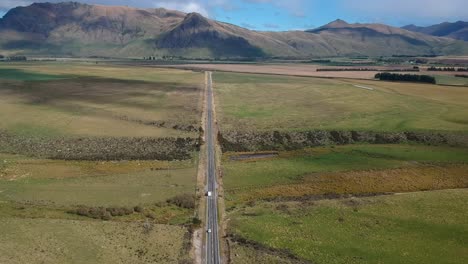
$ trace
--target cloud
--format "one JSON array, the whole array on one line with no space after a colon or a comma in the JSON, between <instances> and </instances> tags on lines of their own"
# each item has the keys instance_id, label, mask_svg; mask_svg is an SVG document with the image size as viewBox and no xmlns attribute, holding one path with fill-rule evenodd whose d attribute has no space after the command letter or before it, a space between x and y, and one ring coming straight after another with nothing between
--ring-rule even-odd
<instances>
[{"instance_id":1,"label":"cloud","mask_svg":"<svg viewBox=\"0 0 468 264\"><path fill-rule=\"evenodd\" d=\"M317 28L317 26L313 24L306 24L304 25L303 26L304 30L307 30Z\"/></svg>"},{"instance_id":2,"label":"cloud","mask_svg":"<svg viewBox=\"0 0 468 264\"><path fill-rule=\"evenodd\" d=\"M196 12L201 14L205 16L209 16L209 14L208 10L203 4L198 1L189 1L181 0L177 1L171 0L173 1L152 1L154 7L163 7L169 9L177 10L182 11L188 13L192 12Z\"/></svg>"},{"instance_id":3,"label":"cloud","mask_svg":"<svg viewBox=\"0 0 468 264\"><path fill-rule=\"evenodd\" d=\"M240 25L245 28L251 29L255 29L257 27L253 25L248 23L241 23Z\"/></svg>"},{"instance_id":4,"label":"cloud","mask_svg":"<svg viewBox=\"0 0 468 264\"><path fill-rule=\"evenodd\" d=\"M364 16L376 18L385 20L395 18L399 18L408 20L431 19L445 20L462 19L468 18L467 5L467 0L446 0L442 1L438 0L383 0L379 1L371 0L358 0L350 1L340 0L341 4L341 7L359 14L359 11Z\"/></svg>"},{"instance_id":5,"label":"cloud","mask_svg":"<svg viewBox=\"0 0 468 264\"><path fill-rule=\"evenodd\" d=\"M280 28L280 26L276 24L268 23L266 23L262 25L266 28L272 29L276 29Z\"/></svg>"},{"instance_id":6,"label":"cloud","mask_svg":"<svg viewBox=\"0 0 468 264\"><path fill-rule=\"evenodd\" d=\"M273 5L280 8L288 11L290 15L292 15L298 17L305 17L304 7L306 6L306 1L304 0L245 0L243 1L254 3L272 4Z\"/></svg>"},{"instance_id":7,"label":"cloud","mask_svg":"<svg viewBox=\"0 0 468 264\"><path fill-rule=\"evenodd\" d=\"M22 0L1 0L0 3L0 10L8 10L14 7L19 6L24 6L29 5L34 1Z\"/></svg>"},{"instance_id":8,"label":"cloud","mask_svg":"<svg viewBox=\"0 0 468 264\"><path fill-rule=\"evenodd\" d=\"M211 16L216 8L220 8L226 11L232 11L238 9L239 7L229 0L140 0L136 1L128 0L73 0L78 2L90 4L95 4L125 6L130 6L140 8L149 8L160 7L187 12L197 12L207 16ZM0 0L0 11L7 11L12 8L19 6L26 6L36 2L49 2L54 3L68 1L66 0Z\"/></svg>"},{"instance_id":9,"label":"cloud","mask_svg":"<svg viewBox=\"0 0 468 264\"><path fill-rule=\"evenodd\" d=\"M434 22L460 20L468 20L468 13L466 10L467 0L447 0L443 1L437 0L326 0L238 0L236 1L228 0L119 0L74 0L83 3L110 5L131 6L139 8L147 8L162 7L170 9L174 9L186 12L197 12L209 17L215 18L228 12L242 12L243 6L254 3L274 7L273 16L278 16L282 13L286 13L292 16L299 17L311 17L320 12L335 12L344 16L353 17L362 22L395 22L396 20L408 22ZM0 0L0 13L5 12L14 7L30 5L34 2L51 2L55 3L67 0ZM329 7L333 7L333 11L330 11ZM220 13L219 10L225 11Z\"/></svg>"},{"instance_id":10,"label":"cloud","mask_svg":"<svg viewBox=\"0 0 468 264\"><path fill-rule=\"evenodd\" d=\"M141 0L137 1L123 0L78 0L78 2L92 4L112 5L125 6L129 6L142 8L146 8L163 7L169 9L173 9L185 12L198 12L208 17L209 13L208 9L214 4L219 5L226 5L227 1L223 0L216 0L212 1L206 0ZM35 2L51 2L53 3L62 2L65 0L49 0L45 1L29 0L0 0L0 10L6 11L12 8L19 6L26 6L31 4Z\"/></svg>"}]
</instances>

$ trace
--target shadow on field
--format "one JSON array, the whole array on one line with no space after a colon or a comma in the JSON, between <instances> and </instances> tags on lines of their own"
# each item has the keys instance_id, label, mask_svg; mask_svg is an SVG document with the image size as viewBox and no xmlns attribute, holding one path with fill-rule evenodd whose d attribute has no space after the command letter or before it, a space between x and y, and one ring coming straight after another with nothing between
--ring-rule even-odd
<instances>
[{"instance_id":1,"label":"shadow on field","mask_svg":"<svg viewBox=\"0 0 468 264\"><path fill-rule=\"evenodd\" d=\"M153 83L141 81L95 78L78 78L48 81L41 81L14 83L0 86L0 91L7 92L12 95L21 96L29 104L54 105L55 102L88 102L98 104L117 104L145 109L156 106L150 103L136 102L129 102L125 100L131 97L160 97L164 93L169 93L173 92L182 93L195 93L199 91L199 87L182 85L176 83L166 82Z\"/></svg>"},{"instance_id":2,"label":"shadow on field","mask_svg":"<svg viewBox=\"0 0 468 264\"><path fill-rule=\"evenodd\" d=\"M40 73L28 72L23 70L15 69L3 68L1 69L0 70L0 79L18 80L23 81L43 81L50 80L65 79L70 78L73 76L65 75L60 75L44 74Z\"/></svg>"},{"instance_id":3,"label":"shadow on field","mask_svg":"<svg viewBox=\"0 0 468 264\"><path fill-rule=\"evenodd\" d=\"M149 126L166 128L189 132L198 132L199 111L196 99L200 93L200 87L196 85L191 86L173 82L151 82L90 77L79 77L59 80L14 82L8 81L0 82L0 95L5 95L7 102L11 101L15 104L33 107L45 107L52 110L77 116L86 116L101 117Z\"/></svg>"}]
</instances>

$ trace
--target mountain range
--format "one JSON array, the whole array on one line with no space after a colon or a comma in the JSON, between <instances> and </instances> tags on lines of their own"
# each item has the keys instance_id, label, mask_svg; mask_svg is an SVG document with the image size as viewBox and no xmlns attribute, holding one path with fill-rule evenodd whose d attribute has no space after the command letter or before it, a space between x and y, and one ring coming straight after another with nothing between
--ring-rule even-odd
<instances>
[{"instance_id":1,"label":"mountain range","mask_svg":"<svg viewBox=\"0 0 468 264\"><path fill-rule=\"evenodd\" d=\"M446 22L426 27L421 27L413 25L408 25L401 28L411 31L422 33L434 36L445 37L461 40L468 41L468 22L459 21L454 23Z\"/></svg>"},{"instance_id":2,"label":"mountain range","mask_svg":"<svg viewBox=\"0 0 468 264\"><path fill-rule=\"evenodd\" d=\"M36 3L26 7L12 8L0 21L0 54L51 56L98 56L113 57L178 56L188 58L220 58L265 57L297 58L331 56L348 56L429 55L468 55L468 42L445 37L433 36L410 30L379 24L349 24L340 19L319 28L302 31L268 32L250 30L231 24L212 20L195 13L186 13L159 8L155 9L140 9L128 7L92 5L70 2L62 3Z\"/></svg>"}]
</instances>

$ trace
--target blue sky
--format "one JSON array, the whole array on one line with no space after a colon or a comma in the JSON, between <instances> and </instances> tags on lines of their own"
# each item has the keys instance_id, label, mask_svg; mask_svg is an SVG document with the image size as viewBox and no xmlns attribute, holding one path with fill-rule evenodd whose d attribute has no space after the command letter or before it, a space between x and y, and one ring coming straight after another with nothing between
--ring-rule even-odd
<instances>
[{"instance_id":1,"label":"blue sky","mask_svg":"<svg viewBox=\"0 0 468 264\"><path fill-rule=\"evenodd\" d=\"M467 0L352 0L224 0L140 0L136 1L126 0L75 0L80 2L110 5L124 5L142 8L157 7L164 7L189 12L198 12L211 18L257 30L269 30L273 31L292 30L302 30L320 26L339 18L352 23L356 22L363 23L383 23L395 26L401 26L409 24L423 25L429 25L446 21L468 20ZM27 0L0 0L0 17L11 8L20 5L28 5L35 1ZM61 2L56 0L50 0L47 2Z\"/></svg>"}]
</instances>

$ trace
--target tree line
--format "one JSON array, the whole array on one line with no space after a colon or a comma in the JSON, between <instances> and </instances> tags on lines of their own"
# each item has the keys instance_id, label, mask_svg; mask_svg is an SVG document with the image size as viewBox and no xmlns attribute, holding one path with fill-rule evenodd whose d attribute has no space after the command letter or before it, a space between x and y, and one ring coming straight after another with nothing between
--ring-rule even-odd
<instances>
[{"instance_id":1,"label":"tree line","mask_svg":"<svg viewBox=\"0 0 468 264\"><path fill-rule=\"evenodd\" d=\"M428 71L443 71L456 72L454 71L461 72L468 72L468 68L462 68L446 67L436 67L432 66L428 68Z\"/></svg>"},{"instance_id":2,"label":"tree line","mask_svg":"<svg viewBox=\"0 0 468 264\"><path fill-rule=\"evenodd\" d=\"M436 80L433 76L425 75L402 74L389 73L383 72L385 73L379 73L375 75L375 78L380 80L393 81L415 82L421 83L425 83L436 84Z\"/></svg>"},{"instance_id":3,"label":"tree line","mask_svg":"<svg viewBox=\"0 0 468 264\"><path fill-rule=\"evenodd\" d=\"M27 59L27 57L25 56L10 56L8 57L0 54L0 60L15 61L26 61Z\"/></svg>"},{"instance_id":4,"label":"tree line","mask_svg":"<svg viewBox=\"0 0 468 264\"><path fill-rule=\"evenodd\" d=\"M342 71L371 71L390 72L419 72L420 70L418 66L414 66L413 68L401 69L388 69L382 70L384 69L366 68L319 68L315 71L319 72L323 72Z\"/></svg>"}]
</instances>

